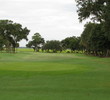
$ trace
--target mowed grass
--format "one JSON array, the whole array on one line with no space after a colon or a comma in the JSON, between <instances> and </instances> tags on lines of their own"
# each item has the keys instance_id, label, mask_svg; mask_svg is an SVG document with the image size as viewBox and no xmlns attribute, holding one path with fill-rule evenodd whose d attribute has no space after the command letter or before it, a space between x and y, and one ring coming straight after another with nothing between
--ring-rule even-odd
<instances>
[{"instance_id":1,"label":"mowed grass","mask_svg":"<svg viewBox=\"0 0 110 100\"><path fill-rule=\"evenodd\" d=\"M22 49L18 50L19 52L15 54L1 53L0 54L0 100L109 100L110 98L110 58L101 58L83 55L84 54L77 54L57 53L36 53L28 50L26 51Z\"/></svg>"}]
</instances>

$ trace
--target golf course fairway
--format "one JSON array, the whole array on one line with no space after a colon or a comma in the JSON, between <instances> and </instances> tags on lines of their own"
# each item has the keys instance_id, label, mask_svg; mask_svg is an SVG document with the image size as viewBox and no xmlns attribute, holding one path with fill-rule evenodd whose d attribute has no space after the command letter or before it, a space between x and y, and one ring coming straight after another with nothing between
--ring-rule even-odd
<instances>
[{"instance_id":1,"label":"golf course fairway","mask_svg":"<svg viewBox=\"0 0 110 100\"><path fill-rule=\"evenodd\" d=\"M84 55L85 54L63 53L44 53L28 52L30 51L24 52L23 51L13 54L12 52L11 54L5 53L0 53L0 100L109 100L110 98L110 58L102 58Z\"/></svg>"}]
</instances>

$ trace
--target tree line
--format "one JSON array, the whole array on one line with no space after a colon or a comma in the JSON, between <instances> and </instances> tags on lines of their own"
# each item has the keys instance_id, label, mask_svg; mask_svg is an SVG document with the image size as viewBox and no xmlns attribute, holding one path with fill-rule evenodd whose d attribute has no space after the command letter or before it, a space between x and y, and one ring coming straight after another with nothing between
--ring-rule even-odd
<instances>
[{"instance_id":1,"label":"tree line","mask_svg":"<svg viewBox=\"0 0 110 100\"><path fill-rule=\"evenodd\" d=\"M47 52L54 52L55 53L59 51L60 52L64 51L68 49L72 52L79 51L83 50L83 47L80 43L81 38L79 37L74 36L72 37L68 37L62 40L63 41L55 40L50 40L45 42L44 38L42 38L42 37L39 33L35 33L32 37L32 41L29 41L27 45L26 46L26 47L31 48L35 49L34 50L34 51L39 52L39 50L41 50Z\"/></svg>"},{"instance_id":2,"label":"tree line","mask_svg":"<svg viewBox=\"0 0 110 100\"><path fill-rule=\"evenodd\" d=\"M77 6L78 8L77 13L78 11L79 21L81 22L88 18L90 19L90 22L86 23L84 30L81 35L81 42L80 42L85 48L86 53L91 54L98 56L110 56L110 0L76 0Z\"/></svg>"},{"instance_id":3,"label":"tree line","mask_svg":"<svg viewBox=\"0 0 110 100\"><path fill-rule=\"evenodd\" d=\"M81 51L87 54L91 54L97 56L110 56L110 0L75 0L77 4L77 12L79 17L79 21L81 22L88 18L91 20L84 25L84 29L81 35L82 36L76 37L77 36L68 37L60 41L56 40L45 41L39 33L35 33L32 37L32 40L28 42L27 47L32 48L36 51L38 52L41 48L42 51L51 52L49 51L55 52L59 51L60 52L64 51L62 50L70 49L72 53L73 52L79 52ZM15 52L15 48L19 46L18 42L23 39L29 40L27 38L27 37L30 31L25 27L24 29L21 24L15 23L13 21L7 20L0 20L0 50L2 50L5 48L6 51L9 52Z\"/></svg>"},{"instance_id":4,"label":"tree line","mask_svg":"<svg viewBox=\"0 0 110 100\"><path fill-rule=\"evenodd\" d=\"M49 50L53 50L53 52L61 51L64 50L69 49L72 51L70 52L78 51L76 52L81 51L87 54L91 54L97 56L110 56L110 0L74 0L76 1L78 10L77 11L79 17L79 21L81 22L88 18L90 19L90 21L86 23L84 27L84 31L82 33L80 37L74 37L76 36L70 37L68 37L61 41L54 40L50 41L47 41L45 44L43 41L44 45L42 46L42 50L47 50L45 51L49 52ZM27 46L29 47L29 43Z\"/></svg>"}]
</instances>

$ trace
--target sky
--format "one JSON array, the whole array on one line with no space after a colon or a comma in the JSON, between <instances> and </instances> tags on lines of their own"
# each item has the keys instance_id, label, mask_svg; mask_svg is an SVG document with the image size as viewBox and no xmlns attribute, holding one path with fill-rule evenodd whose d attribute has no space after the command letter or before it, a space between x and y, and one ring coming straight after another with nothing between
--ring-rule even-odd
<instances>
[{"instance_id":1,"label":"sky","mask_svg":"<svg viewBox=\"0 0 110 100\"><path fill-rule=\"evenodd\" d=\"M85 23L79 23L77 12L77 8L76 5L75 0L0 0L0 20L6 19L11 20L14 22L22 24L23 27L27 27L30 31L29 36L28 34L28 39L31 40L33 35L37 32L46 40L61 40L67 37L76 36L80 36L83 30L83 27ZM20 43L20 46L23 47L28 43L24 40L23 39Z\"/></svg>"}]
</instances>

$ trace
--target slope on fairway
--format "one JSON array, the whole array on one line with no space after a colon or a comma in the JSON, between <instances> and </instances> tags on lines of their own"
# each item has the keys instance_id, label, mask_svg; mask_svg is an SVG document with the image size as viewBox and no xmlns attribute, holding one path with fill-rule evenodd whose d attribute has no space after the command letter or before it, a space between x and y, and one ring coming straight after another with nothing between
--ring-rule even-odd
<instances>
[{"instance_id":1,"label":"slope on fairway","mask_svg":"<svg viewBox=\"0 0 110 100\"><path fill-rule=\"evenodd\" d=\"M66 54L60 53L56 54L50 53L44 53L24 52L18 52L20 53L13 54L1 53L0 56L0 100L52 100L109 100L110 98L110 94L109 96L110 90L110 78L109 80L110 74L110 58L102 58L86 56L81 54Z\"/></svg>"}]
</instances>

